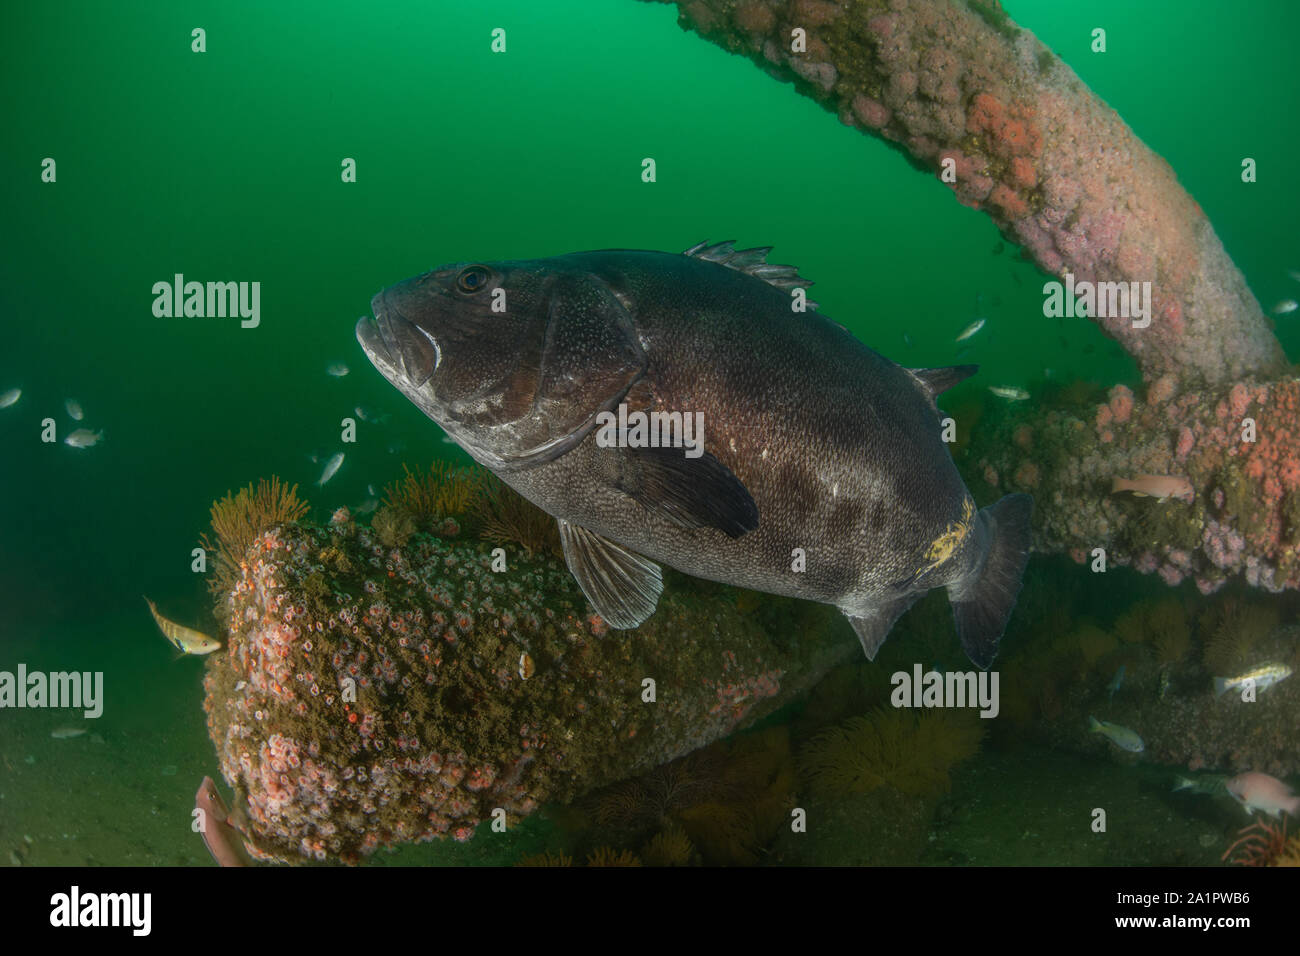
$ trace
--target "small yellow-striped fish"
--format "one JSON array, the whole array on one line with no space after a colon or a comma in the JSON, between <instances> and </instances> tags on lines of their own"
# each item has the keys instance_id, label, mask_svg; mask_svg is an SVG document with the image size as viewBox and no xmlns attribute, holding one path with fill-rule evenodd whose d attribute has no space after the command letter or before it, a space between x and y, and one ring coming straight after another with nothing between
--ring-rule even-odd
<instances>
[{"instance_id":1,"label":"small yellow-striped fish","mask_svg":"<svg viewBox=\"0 0 1300 956\"><path fill-rule=\"evenodd\" d=\"M1238 690L1244 688L1248 682L1253 682L1256 689L1262 691L1290 677L1293 672L1291 667L1282 663L1266 663L1233 677L1214 677L1214 687L1216 696L1220 696L1230 690Z\"/></svg>"},{"instance_id":2,"label":"small yellow-striped fish","mask_svg":"<svg viewBox=\"0 0 1300 956\"><path fill-rule=\"evenodd\" d=\"M162 616L154 603L145 596L145 600L157 625L164 636L182 653L196 655L206 655L220 649L222 645L216 640L198 631L178 624Z\"/></svg>"}]
</instances>

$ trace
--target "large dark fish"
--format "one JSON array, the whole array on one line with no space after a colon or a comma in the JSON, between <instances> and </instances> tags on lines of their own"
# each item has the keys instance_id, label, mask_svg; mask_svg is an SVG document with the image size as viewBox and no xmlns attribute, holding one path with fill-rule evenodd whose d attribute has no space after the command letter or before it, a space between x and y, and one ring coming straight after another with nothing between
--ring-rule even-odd
<instances>
[{"instance_id":1,"label":"large dark fish","mask_svg":"<svg viewBox=\"0 0 1300 956\"><path fill-rule=\"evenodd\" d=\"M546 259L446 266L387 288L372 299L374 318L357 322L357 339L376 368L471 455L531 501L557 518L568 566L597 612L614 628L633 628L652 615L663 587L658 561L704 579L836 605L848 616L868 657L873 658L897 618L928 589L947 586L961 643L974 663L988 668L1017 596L1029 547L1031 498L1013 494L978 512L943 443L934 396L973 373L975 366L907 370L861 344L846 329L814 311L795 312L796 291L808 285L792 267L765 263L767 249L738 251L728 242L676 254L622 249L577 253ZM635 412L703 413L703 454L681 441L674 447L608 447L610 435L636 443ZM607 419L625 405L629 428L609 427Z\"/></svg>"}]
</instances>

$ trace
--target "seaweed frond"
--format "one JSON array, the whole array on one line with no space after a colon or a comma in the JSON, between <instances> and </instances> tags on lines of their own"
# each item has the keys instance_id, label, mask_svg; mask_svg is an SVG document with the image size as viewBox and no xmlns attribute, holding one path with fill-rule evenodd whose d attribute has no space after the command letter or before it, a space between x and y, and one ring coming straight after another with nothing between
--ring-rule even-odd
<instances>
[{"instance_id":1,"label":"seaweed frond","mask_svg":"<svg viewBox=\"0 0 1300 956\"><path fill-rule=\"evenodd\" d=\"M530 502L493 475L486 479L482 492L471 505L471 514L479 523L479 534L483 539L503 544L517 544L531 555L548 554L558 558L563 553L556 519Z\"/></svg>"},{"instance_id":2,"label":"seaweed frond","mask_svg":"<svg viewBox=\"0 0 1300 956\"><path fill-rule=\"evenodd\" d=\"M461 467L447 461L434 461L426 472L418 466L414 470L403 463L404 479L385 486L383 504L387 508L400 510L410 516L419 528L431 529L446 518L469 513L477 500L483 493L487 475L481 469Z\"/></svg>"},{"instance_id":3,"label":"seaweed frond","mask_svg":"<svg viewBox=\"0 0 1300 956\"><path fill-rule=\"evenodd\" d=\"M950 789L949 768L977 752L983 732L979 719L966 712L927 711L918 716L903 710L879 708L867 716L853 718L814 737L802 754L801 767L813 788L829 795L863 794L885 785L910 795L932 795Z\"/></svg>"},{"instance_id":4,"label":"seaweed frond","mask_svg":"<svg viewBox=\"0 0 1300 956\"><path fill-rule=\"evenodd\" d=\"M642 865L641 860L629 850L617 851L607 846L602 846L594 850L589 856L587 862L587 867L638 867Z\"/></svg>"},{"instance_id":5,"label":"seaweed frond","mask_svg":"<svg viewBox=\"0 0 1300 956\"><path fill-rule=\"evenodd\" d=\"M229 591L238 580L240 563L253 543L259 536L276 527L301 520L310 510L309 504L297 497L297 485L285 486L276 475L270 481L261 478L256 487L251 484L212 503L210 512L212 528L216 536L215 545L204 533L199 542L206 550L214 553L213 573L208 582L209 590L214 596Z\"/></svg>"}]
</instances>

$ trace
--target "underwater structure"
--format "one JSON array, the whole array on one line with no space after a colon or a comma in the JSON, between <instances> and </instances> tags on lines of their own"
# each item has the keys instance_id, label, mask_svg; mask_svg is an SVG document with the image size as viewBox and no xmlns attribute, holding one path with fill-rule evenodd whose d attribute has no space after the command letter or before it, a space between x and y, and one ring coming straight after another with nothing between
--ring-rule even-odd
<instances>
[{"instance_id":1,"label":"underwater structure","mask_svg":"<svg viewBox=\"0 0 1300 956\"><path fill-rule=\"evenodd\" d=\"M806 690L835 665L859 651L833 609L804 602L766 600L743 611L732 588L672 588L659 615L632 634L613 632L590 611L562 563L547 555L494 552L489 542L456 539L454 521L439 535L406 532L387 544L341 509L327 527L288 524L260 535L238 562L238 576L221 601L228 649L207 659L205 711L223 775L235 792L231 810L251 853L262 860L356 862L379 847L446 836L467 841L481 822L495 818L512 825L544 801L564 802L678 757L744 727Z\"/></svg>"},{"instance_id":2,"label":"underwater structure","mask_svg":"<svg viewBox=\"0 0 1300 956\"><path fill-rule=\"evenodd\" d=\"M424 529L382 510L367 528L342 509L326 527L290 520L260 534L230 562L218 597L228 650L207 660L205 711L223 775L234 790L232 817L252 854L263 860L357 862L380 847L445 837L467 841L484 821L514 823L544 803L569 803L707 747L788 703L859 652L833 608L752 595L675 576L658 613L633 633L609 632L555 556L463 534L453 520ZM1101 402L1065 394L984 417L958 451L977 498L1024 491L1036 496L1035 548L1157 575L1169 586L1191 581L1206 596L1233 579L1270 592L1300 588L1300 393L1267 319L1203 213L1163 162L1048 49L1009 20L996 0L678 0L681 23L820 101L845 123L894 144L952 189L959 203L984 212L1044 270L1072 286L1152 282L1151 322L1113 315L1093 320L1133 356L1145 380L1138 392L1117 384ZM1253 705L1209 695L1218 632L1149 608L1110 631L1084 626L998 661L1007 676L1006 724L1063 749L1098 754L1113 746L1088 730L1093 713L1142 733L1149 760L1171 766L1295 773L1296 682L1287 682ZM976 729L908 723L870 711L817 734L799 750L798 781L842 799L897 800L913 777L940 791L949 766L979 743ZM1296 630L1272 627L1230 659L1234 671L1266 658L1295 663ZM1154 476L1186 484L1187 492L1155 498L1115 494L1116 482ZM796 772L786 767L760 792L763 815L787 812ZM689 803L672 809L674 827L711 817ZM940 741L916 767L911 740L924 732ZM600 806L619 808L632 791L625 785ZM652 836L663 845L681 836L670 826ZM927 814L913 807L916 840ZM881 818L900 819L902 800ZM689 837L702 848L708 826Z\"/></svg>"},{"instance_id":3,"label":"underwater structure","mask_svg":"<svg viewBox=\"0 0 1300 956\"><path fill-rule=\"evenodd\" d=\"M1085 410L1037 406L976 437L975 473L987 476L989 491L1021 490L1036 494L1035 548L1081 555L1102 547L1113 562L1160 574L1170 584L1189 578L1211 591L1233 574L1270 591L1300 586L1300 431L1297 386L1267 318L1199 206L1178 183L1173 170L1032 33L1015 25L996 0L678 0L680 25L750 60L835 113L846 124L889 141L953 190L959 202L984 212L1036 263L1071 289L1110 283L1107 295L1145 281L1152 288L1150 321L1119 315L1091 318L1135 359L1146 383L1144 397L1118 385L1105 406ZM1188 478L1195 501L1160 515L1108 499L1113 480L1143 474Z\"/></svg>"},{"instance_id":4,"label":"underwater structure","mask_svg":"<svg viewBox=\"0 0 1300 956\"><path fill-rule=\"evenodd\" d=\"M1222 391L1176 391L1164 377L1149 387L1143 403L1125 386L1114 386L1104 404L1042 409L1027 416L983 422L970 441L971 476L993 493L1010 489L1034 492L1043 504L1036 516L1035 543L1040 549L1063 551L1079 563L1092 562L1103 548L1107 564L1159 575L1171 587L1189 579L1204 593L1212 593L1236 575L1252 586L1275 592L1300 587L1300 381L1237 383ZM1179 476L1188 480L1188 494L1161 497L1112 493L1115 481L1140 475Z\"/></svg>"}]
</instances>

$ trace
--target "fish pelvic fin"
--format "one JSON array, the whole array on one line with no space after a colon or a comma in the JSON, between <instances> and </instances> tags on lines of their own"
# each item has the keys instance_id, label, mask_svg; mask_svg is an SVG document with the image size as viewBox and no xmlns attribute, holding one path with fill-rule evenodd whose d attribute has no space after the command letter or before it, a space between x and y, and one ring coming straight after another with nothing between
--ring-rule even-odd
<instances>
[{"instance_id":1,"label":"fish pelvic fin","mask_svg":"<svg viewBox=\"0 0 1300 956\"><path fill-rule=\"evenodd\" d=\"M982 669L988 669L996 655L998 642L1003 634L1019 593L1031 543L1032 497L1022 494L1011 494L977 513L981 536L987 543L983 558L967 576L948 587L959 639L970 660Z\"/></svg>"},{"instance_id":2,"label":"fish pelvic fin","mask_svg":"<svg viewBox=\"0 0 1300 956\"><path fill-rule=\"evenodd\" d=\"M604 620L613 628L623 630L637 627L653 614L663 587L661 570L657 564L628 550L597 533L561 519L557 519L566 563L587 599Z\"/></svg>"},{"instance_id":3,"label":"fish pelvic fin","mask_svg":"<svg viewBox=\"0 0 1300 956\"><path fill-rule=\"evenodd\" d=\"M873 660L899 617L909 609L924 592L915 592L892 600L865 611L841 609L848 619L859 639L868 660Z\"/></svg>"}]
</instances>

